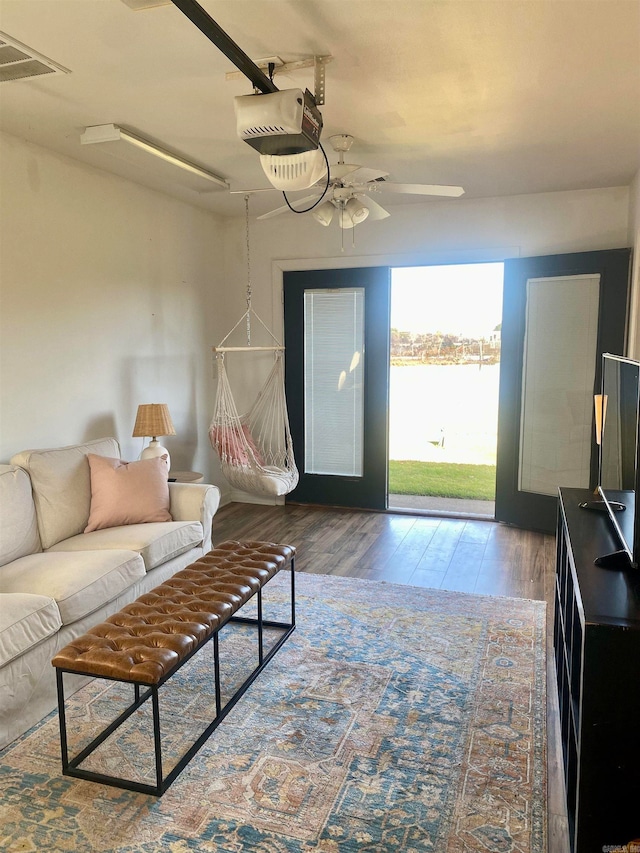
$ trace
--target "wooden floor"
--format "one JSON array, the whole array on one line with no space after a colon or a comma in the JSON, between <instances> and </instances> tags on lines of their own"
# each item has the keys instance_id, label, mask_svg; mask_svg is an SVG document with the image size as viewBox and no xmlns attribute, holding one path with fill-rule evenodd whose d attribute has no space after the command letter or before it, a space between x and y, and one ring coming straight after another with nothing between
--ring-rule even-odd
<instances>
[{"instance_id":1,"label":"wooden floor","mask_svg":"<svg viewBox=\"0 0 640 853\"><path fill-rule=\"evenodd\" d=\"M481 594L547 600L548 828L548 853L565 853L569 850L564 795L552 645L553 598L555 564L555 537L521 530L487 521L442 518L406 514L382 513L289 505L273 506L233 503L220 509L213 521L213 543L228 539L263 540L287 543L297 546L296 571L339 575Z\"/></svg>"}]
</instances>

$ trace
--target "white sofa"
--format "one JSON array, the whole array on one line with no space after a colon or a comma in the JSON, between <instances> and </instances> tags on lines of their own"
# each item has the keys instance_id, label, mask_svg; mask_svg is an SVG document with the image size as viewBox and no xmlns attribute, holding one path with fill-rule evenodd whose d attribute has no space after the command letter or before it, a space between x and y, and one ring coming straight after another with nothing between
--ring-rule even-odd
<instances>
[{"instance_id":1,"label":"white sofa","mask_svg":"<svg viewBox=\"0 0 640 853\"><path fill-rule=\"evenodd\" d=\"M53 709L57 703L55 671L50 662L55 653L67 643L169 577L211 549L211 523L219 503L219 490L213 485L169 483L171 521L128 525L83 533L90 513L91 487L88 453L119 459L120 449L116 439L107 438L65 448L26 451L13 457L10 465L0 465L0 748L13 740ZM64 680L67 695L87 681L79 678Z\"/></svg>"}]
</instances>

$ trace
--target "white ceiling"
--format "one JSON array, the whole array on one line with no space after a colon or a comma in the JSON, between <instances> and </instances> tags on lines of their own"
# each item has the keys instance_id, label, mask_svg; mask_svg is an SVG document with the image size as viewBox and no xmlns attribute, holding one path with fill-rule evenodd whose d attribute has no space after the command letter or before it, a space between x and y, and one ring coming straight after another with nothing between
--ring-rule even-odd
<instances>
[{"instance_id":1,"label":"white ceiling","mask_svg":"<svg viewBox=\"0 0 640 853\"><path fill-rule=\"evenodd\" d=\"M323 140L335 133L349 132L357 139L347 160L388 171L392 181L463 185L469 198L628 185L640 168L640 0L301 0L200 0L202 6L253 60L276 55L286 62L326 53L334 58L327 66ZM122 0L0 0L0 30L70 70L69 74L0 83L0 129L76 159L170 193L216 212L239 216L245 207L242 196L220 191L200 193L186 187L185 174L148 156L124 160L95 145L79 144L84 127L116 122L227 178L233 189L268 187L255 151L236 137L233 97L252 91L247 80L225 81L225 73L236 68L173 4L133 12ZM289 77L275 76L278 88L313 87L312 69ZM258 213L280 205L282 197L275 193L254 196L251 211ZM407 196L385 196L385 204L442 202Z\"/></svg>"}]
</instances>

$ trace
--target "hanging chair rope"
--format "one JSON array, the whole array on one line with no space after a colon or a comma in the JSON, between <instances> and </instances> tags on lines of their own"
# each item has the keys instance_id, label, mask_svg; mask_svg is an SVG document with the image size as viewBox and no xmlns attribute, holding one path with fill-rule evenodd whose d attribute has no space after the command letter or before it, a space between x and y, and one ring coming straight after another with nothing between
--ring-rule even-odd
<instances>
[{"instance_id":1,"label":"hanging chair rope","mask_svg":"<svg viewBox=\"0 0 640 853\"><path fill-rule=\"evenodd\" d=\"M249 308L240 318L231 330L213 350L214 352L243 351L259 351L284 350L284 347L253 309ZM264 347L247 345L242 347L225 347L224 344L242 323L245 319L250 323L251 316L257 320L267 332L273 341L275 346Z\"/></svg>"},{"instance_id":2,"label":"hanging chair rope","mask_svg":"<svg viewBox=\"0 0 640 853\"><path fill-rule=\"evenodd\" d=\"M294 456L285 393L282 345L251 307L252 296L250 270L248 196L245 196L247 248L247 310L231 330L213 350L216 355L218 386L213 416L209 431L210 441L220 458L222 472L232 487L254 494L273 497L287 494L295 488L299 477ZM248 412L241 416L238 412L226 369L225 352L254 352L271 350L274 354L274 363L257 397ZM251 346L251 320L252 316L258 321L274 342L274 346ZM224 344L246 319L247 345L242 347L228 347Z\"/></svg>"},{"instance_id":3,"label":"hanging chair rope","mask_svg":"<svg viewBox=\"0 0 640 853\"><path fill-rule=\"evenodd\" d=\"M250 229L249 206L249 195L245 194L244 198L245 204L245 228L246 248L247 270L246 305L246 330L247 346L251 346L251 327L252 295L251 267L250 256Z\"/></svg>"},{"instance_id":4,"label":"hanging chair rope","mask_svg":"<svg viewBox=\"0 0 640 853\"><path fill-rule=\"evenodd\" d=\"M219 352L253 350L269 350L284 349L281 342L274 335L264 322L252 308L252 292L250 259L249 220L249 196L245 194L245 221L246 243L247 273L246 302L246 311L226 336L222 340L218 346L213 348L215 353ZM252 316L256 319L274 342L275 347L251 347L251 320ZM247 343L246 347L224 347L225 343L243 322L246 321L246 333Z\"/></svg>"}]
</instances>

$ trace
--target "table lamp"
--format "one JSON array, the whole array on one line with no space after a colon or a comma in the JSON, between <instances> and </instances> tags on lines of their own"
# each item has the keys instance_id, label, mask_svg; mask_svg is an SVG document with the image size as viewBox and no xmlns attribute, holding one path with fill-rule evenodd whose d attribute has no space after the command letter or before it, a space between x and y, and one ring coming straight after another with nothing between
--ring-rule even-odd
<instances>
[{"instance_id":1,"label":"table lamp","mask_svg":"<svg viewBox=\"0 0 640 853\"><path fill-rule=\"evenodd\" d=\"M133 433L133 437L152 437L150 443L143 449L140 458L144 459L167 455L167 469L170 470L170 456L168 450L157 441L157 436L176 435L167 404L143 404L138 407Z\"/></svg>"}]
</instances>

